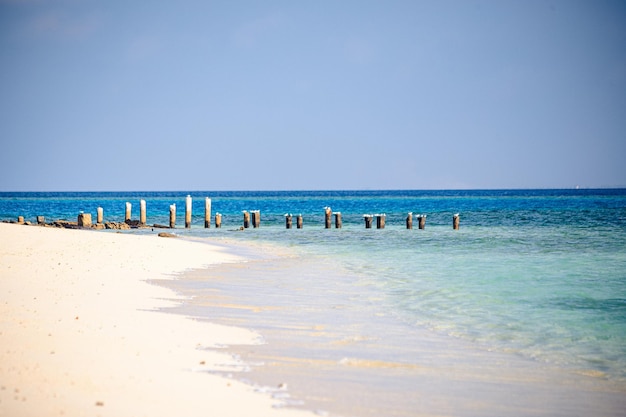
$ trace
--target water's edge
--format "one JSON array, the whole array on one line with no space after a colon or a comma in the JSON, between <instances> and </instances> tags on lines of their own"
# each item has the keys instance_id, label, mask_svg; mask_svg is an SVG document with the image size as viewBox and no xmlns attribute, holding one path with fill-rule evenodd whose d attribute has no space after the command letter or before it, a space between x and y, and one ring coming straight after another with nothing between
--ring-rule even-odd
<instances>
[{"instance_id":1,"label":"water's edge","mask_svg":"<svg viewBox=\"0 0 626 417\"><path fill-rule=\"evenodd\" d=\"M249 328L261 334L267 343L259 346L233 346L228 349L249 365L250 372L235 377L273 392L290 406L329 412L333 415L364 417L384 414L406 416L436 413L468 416L509 415L619 415L626 406L626 387L582 370L554 367L513 353L488 351L463 340L422 328L409 327L392 316L371 307L380 301L371 289L344 275L329 276L330 268L275 247L262 254L253 247L230 242L226 245L236 253L255 253L252 261L236 265L221 265L186 273L168 286L190 298L183 305L166 311L203 320ZM358 295L349 291L354 285L361 285Z\"/></svg>"}]
</instances>

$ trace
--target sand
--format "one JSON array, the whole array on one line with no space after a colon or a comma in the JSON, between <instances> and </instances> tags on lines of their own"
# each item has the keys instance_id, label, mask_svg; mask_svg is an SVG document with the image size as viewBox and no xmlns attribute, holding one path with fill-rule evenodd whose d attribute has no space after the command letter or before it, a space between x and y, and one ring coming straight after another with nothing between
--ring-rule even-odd
<instances>
[{"instance_id":1,"label":"sand","mask_svg":"<svg viewBox=\"0 0 626 417\"><path fill-rule=\"evenodd\" d=\"M157 309L181 301L173 291L148 283L154 279L176 279L177 274L214 263L242 261L217 247L173 238L80 230L70 230L0 223L0 416L287 416L305 416L313 413L281 407L279 400L240 382L235 378L226 378L210 372L216 370L238 370L242 365L222 346L259 343L259 335L249 330L196 321L182 316L158 312Z\"/></svg>"}]
</instances>

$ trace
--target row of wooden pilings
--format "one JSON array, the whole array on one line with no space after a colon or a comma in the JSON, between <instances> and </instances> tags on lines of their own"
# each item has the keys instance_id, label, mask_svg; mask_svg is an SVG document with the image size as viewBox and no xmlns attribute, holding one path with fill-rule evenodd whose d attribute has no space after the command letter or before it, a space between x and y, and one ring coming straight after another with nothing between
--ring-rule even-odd
<instances>
[{"instance_id":1,"label":"row of wooden pilings","mask_svg":"<svg viewBox=\"0 0 626 417\"><path fill-rule=\"evenodd\" d=\"M372 228L373 220L376 217L376 229L384 229L386 221L386 214L364 214L365 228L368 229ZM327 229L331 228L333 212L330 207L325 207L325 228ZM421 230L425 229L426 219L427 216L423 214L418 214L416 217L418 221L418 228ZM342 228L342 216L340 212L334 212L335 222L335 228ZM413 229L413 213L409 212L406 219L406 229ZM457 213L453 215L453 229L458 230L460 226L460 215ZM290 223L288 220L287 228L290 228Z\"/></svg>"},{"instance_id":2,"label":"row of wooden pilings","mask_svg":"<svg viewBox=\"0 0 626 417\"><path fill-rule=\"evenodd\" d=\"M192 199L190 195L187 195L185 202L185 228L190 228L192 220ZM205 212L204 227L209 228L211 224L211 199L207 197L205 199ZM169 228L176 228L176 204L169 205ZM140 225L146 225L146 205L145 200L140 200ZM126 205L125 222L129 222L131 217L131 203L127 202ZM215 227L220 229L222 216L220 213L215 213Z\"/></svg>"},{"instance_id":3,"label":"row of wooden pilings","mask_svg":"<svg viewBox=\"0 0 626 417\"><path fill-rule=\"evenodd\" d=\"M185 200L185 228L190 228L192 221L192 198L189 194ZM207 197L205 199L205 211L204 228L210 228L211 224L211 199ZM171 204L169 207L169 228L176 228L176 204ZM139 226L146 226L146 204L145 200L140 200L140 215ZM127 223L132 223L131 217L132 209L132 204L126 201L125 206L126 207L124 221ZM215 213L215 228L221 228L222 220L222 214L218 213ZM260 212L253 212L253 222L257 228L260 224ZM98 206L98 223L102 223L102 208ZM248 227L249 217L248 218L247 223L245 215L248 212L244 212L244 221L245 227Z\"/></svg>"},{"instance_id":4,"label":"row of wooden pilings","mask_svg":"<svg viewBox=\"0 0 626 417\"><path fill-rule=\"evenodd\" d=\"M251 223L254 228L260 227L261 219L259 210L243 211L243 228L249 228ZM376 229L385 229L386 214L366 214L363 216L365 223L365 228L368 229L372 228L374 218L376 218ZM325 207L325 228L329 230L332 226L332 218L334 214L335 228L342 228L342 217L341 212L337 212L333 213L330 207ZM192 212L192 198L188 195L185 202L185 228L191 228ZM211 199L207 197L205 200L205 212L204 227L209 228L211 224ZM140 226L146 226L146 200L140 200L140 218L138 224ZM169 228L176 228L176 205L172 204L169 208ZM81 213L78 218L78 226L91 225L91 215ZM132 204L129 202L125 202L125 215L124 219L125 223L131 223ZM426 219L426 215L419 214L414 216L417 220L419 230L425 229ZM406 229L413 229L413 213L409 212L406 218ZM452 223L454 230L458 230L460 223L460 217L458 213L453 215ZM97 207L97 224L103 224L103 207ZM287 229L292 229L292 214L285 214L285 224ZM219 213L215 213L215 227L220 229L222 221L222 215ZM303 218L300 213L296 218L296 224L298 229L303 229Z\"/></svg>"},{"instance_id":5,"label":"row of wooden pilings","mask_svg":"<svg viewBox=\"0 0 626 417\"><path fill-rule=\"evenodd\" d=\"M125 209L124 222L128 224L136 223L139 226L147 226L147 213L145 200L140 200L140 217L138 222L132 222L132 205L129 201L125 203ZM185 228L190 228L192 219L192 198L188 195L185 202ZM204 224L205 228L209 228L211 223L211 199L207 197L205 200L205 220ZM176 228L176 204L169 205L169 228ZM91 214L81 212L78 217L78 226L84 226L91 225ZM103 224L104 211L102 207L97 207L97 224ZM215 227L221 227L221 219L222 215L219 213L215 213ZM44 223L43 216L38 216L37 223Z\"/></svg>"}]
</instances>

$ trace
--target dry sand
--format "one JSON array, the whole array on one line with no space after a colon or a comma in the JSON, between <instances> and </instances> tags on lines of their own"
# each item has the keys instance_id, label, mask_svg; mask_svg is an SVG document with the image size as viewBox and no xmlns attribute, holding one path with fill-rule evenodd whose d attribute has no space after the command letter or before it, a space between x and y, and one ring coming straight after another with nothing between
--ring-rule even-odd
<instances>
[{"instance_id":1,"label":"dry sand","mask_svg":"<svg viewBox=\"0 0 626 417\"><path fill-rule=\"evenodd\" d=\"M305 416L313 413L277 407L278 401L239 382L206 372L211 370L236 368L241 365L224 350L207 348L225 345L256 343L259 335L244 329L217 325L154 311L158 308L176 303L176 294L166 289L147 283L151 279L175 278L176 273L214 263L240 261L235 257L209 245L176 239L115 233L0 224L0 416L216 416Z\"/></svg>"}]
</instances>

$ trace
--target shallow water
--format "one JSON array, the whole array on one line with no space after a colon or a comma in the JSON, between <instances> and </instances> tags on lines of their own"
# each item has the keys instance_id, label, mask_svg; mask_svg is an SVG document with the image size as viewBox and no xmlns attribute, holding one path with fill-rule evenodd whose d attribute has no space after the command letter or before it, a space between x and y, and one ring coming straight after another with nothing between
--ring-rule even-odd
<instances>
[{"instance_id":1,"label":"shallow water","mask_svg":"<svg viewBox=\"0 0 626 417\"><path fill-rule=\"evenodd\" d=\"M626 403L624 385L611 382L585 370L548 365L525 357L519 353L488 350L481 345L420 326L409 324L390 307L394 297L385 296L367 276L357 276L324 257L280 257L269 259L259 259L243 264L218 266L190 273L167 285L192 298L182 306L169 311L212 321L255 329L263 336L266 343L254 346L235 346L229 348L250 365L250 372L233 376L263 387L275 387L286 385L288 389L275 391L291 406L317 410L331 415L370 416L460 415L464 416L597 415L621 415Z\"/></svg>"}]
</instances>

